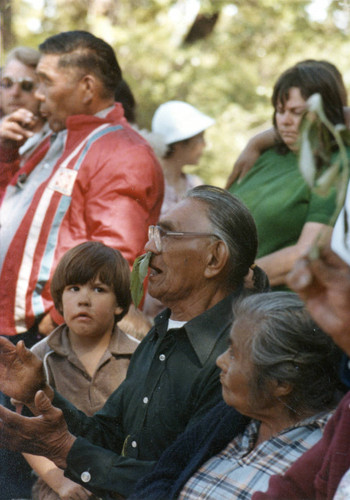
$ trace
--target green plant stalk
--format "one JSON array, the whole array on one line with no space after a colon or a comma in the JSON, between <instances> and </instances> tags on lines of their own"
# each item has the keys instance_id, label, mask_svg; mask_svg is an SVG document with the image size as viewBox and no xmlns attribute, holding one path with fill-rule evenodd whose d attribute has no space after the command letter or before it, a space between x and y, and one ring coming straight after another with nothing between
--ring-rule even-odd
<instances>
[{"instance_id":1,"label":"green plant stalk","mask_svg":"<svg viewBox=\"0 0 350 500\"><path fill-rule=\"evenodd\" d=\"M346 195L349 178L349 161L345 145L340 132L327 118L322 107L321 110L313 110L312 112L317 114L317 115L320 120L330 132L336 140L339 150L340 161L342 168L340 181L338 185L336 201L336 208L329 222L329 226L333 226L345 202ZM313 260L319 258L320 250L329 240L329 231L327 228L320 231L313 245L308 254L308 259Z\"/></svg>"}]
</instances>

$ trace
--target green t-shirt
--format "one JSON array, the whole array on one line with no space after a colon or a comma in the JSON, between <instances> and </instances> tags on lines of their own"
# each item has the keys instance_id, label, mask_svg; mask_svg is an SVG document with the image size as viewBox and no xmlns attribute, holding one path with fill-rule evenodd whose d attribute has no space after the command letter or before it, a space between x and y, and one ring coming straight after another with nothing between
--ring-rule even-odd
<instances>
[{"instance_id":1,"label":"green t-shirt","mask_svg":"<svg viewBox=\"0 0 350 500\"><path fill-rule=\"evenodd\" d=\"M273 148L263 153L249 172L239 184L235 182L228 190L240 198L250 210L255 220L257 226L259 245L257 257L261 257L296 243L306 222L314 222L328 224L335 209L335 190L325 198L313 193L302 177L298 167L298 158L293 152L289 152L285 155L278 154Z\"/></svg>"}]
</instances>

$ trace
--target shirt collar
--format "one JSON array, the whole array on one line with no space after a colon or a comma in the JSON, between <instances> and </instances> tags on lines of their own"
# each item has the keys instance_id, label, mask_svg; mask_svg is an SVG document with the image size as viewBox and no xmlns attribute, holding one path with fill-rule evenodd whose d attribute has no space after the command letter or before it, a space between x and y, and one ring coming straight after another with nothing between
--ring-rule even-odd
<instances>
[{"instance_id":1,"label":"shirt collar","mask_svg":"<svg viewBox=\"0 0 350 500\"><path fill-rule=\"evenodd\" d=\"M121 330L120 330L116 325L112 334L111 339L109 346L109 349L112 354L119 355L131 355L135 350L136 345L140 343L137 339L127 334Z\"/></svg>"},{"instance_id":2,"label":"shirt collar","mask_svg":"<svg viewBox=\"0 0 350 500\"><path fill-rule=\"evenodd\" d=\"M111 354L118 355L131 355L135 350L135 345L139 343L139 341L121 331L116 325L111 336L110 344L108 348ZM64 324L56 328L50 335L47 341L50 348L58 354L66 357L71 354L72 350L68 335L68 326Z\"/></svg>"},{"instance_id":3,"label":"shirt collar","mask_svg":"<svg viewBox=\"0 0 350 500\"><path fill-rule=\"evenodd\" d=\"M214 306L190 321L183 327L185 330L193 348L202 364L206 362L222 332L232 324L233 316L232 306L234 301L238 294L235 292L230 294L219 302Z\"/></svg>"},{"instance_id":4,"label":"shirt collar","mask_svg":"<svg viewBox=\"0 0 350 500\"><path fill-rule=\"evenodd\" d=\"M232 306L234 302L240 294L242 290L238 290L228 295L214 306L186 323L180 330L185 331L188 338L201 363L204 364L207 360L222 332L232 324L233 318ZM155 324L153 329L150 333L150 340L159 337L165 336L167 332L167 324L171 311L168 307L155 318Z\"/></svg>"}]
</instances>

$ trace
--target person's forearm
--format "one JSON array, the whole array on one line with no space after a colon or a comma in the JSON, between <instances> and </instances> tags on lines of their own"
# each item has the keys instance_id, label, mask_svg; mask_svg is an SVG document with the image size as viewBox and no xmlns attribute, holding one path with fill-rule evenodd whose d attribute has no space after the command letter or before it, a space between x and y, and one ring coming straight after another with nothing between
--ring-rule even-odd
<instances>
[{"instance_id":1,"label":"person's forearm","mask_svg":"<svg viewBox=\"0 0 350 500\"><path fill-rule=\"evenodd\" d=\"M261 153L274 146L276 139L276 132L274 127L272 127L268 129L255 135L255 136L250 139L249 144L256 149L258 149Z\"/></svg>"},{"instance_id":2,"label":"person's forearm","mask_svg":"<svg viewBox=\"0 0 350 500\"><path fill-rule=\"evenodd\" d=\"M44 457L31 455L27 454L22 454L28 463L40 478L41 477L46 484L57 493L58 493L64 474L63 470L59 469L53 462Z\"/></svg>"},{"instance_id":3,"label":"person's forearm","mask_svg":"<svg viewBox=\"0 0 350 500\"><path fill-rule=\"evenodd\" d=\"M65 476L82 485L97 496L107 499L114 498L114 494L117 493L128 498L139 479L152 471L157 461L148 461L122 456L98 446L95 446L85 439L78 438L75 442L67 458L67 467L65 471Z\"/></svg>"},{"instance_id":4,"label":"person's forearm","mask_svg":"<svg viewBox=\"0 0 350 500\"><path fill-rule=\"evenodd\" d=\"M274 127L254 135L248 142L246 146L241 153L234 164L233 169L227 180L225 188L229 189L232 184L238 180L240 181L249 171L253 166L263 152L274 146L276 137Z\"/></svg>"},{"instance_id":5,"label":"person's forearm","mask_svg":"<svg viewBox=\"0 0 350 500\"><path fill-rule=\"evenodd\" d=\"M267 275L269 279L270 285L273 287L286 284L286 277L290 270L292 269L293 265L297 258L297 254L296 247L292 246L273 253L260 258L256 260L256 264L264 270Z\"/></svg>"},{"instance_id":6,"label":"person's forearm","mask_svg":"<svg viewBox=\"0 0 350 500\"><path fill-rule=\"evenodd\" d=\"M288 274L292 269L297 259L299 258L307 252L320 234L327 235L329 239L332 229L332 228L323 224L314 222L307 222L304 226L300 236L296 244L287 247L262 257L256 260L256 264L264 270L268 276L271 286L276 286L286 284L286 279Z\"/></svg>"},{"instance_id":7,"label":"person's forearm","mask_svg":"<svg viewBox=\"0 0 350 500\"><path fill-rule=\"evenodd\" d=\"M92 495L80 485L64 476L64 471L60 469L52 462L44 457L24 454L24 457L32 468L46 485L52 490L61 498L80 498L81 500L86 499Z\"/></svg>"}]
</instances>

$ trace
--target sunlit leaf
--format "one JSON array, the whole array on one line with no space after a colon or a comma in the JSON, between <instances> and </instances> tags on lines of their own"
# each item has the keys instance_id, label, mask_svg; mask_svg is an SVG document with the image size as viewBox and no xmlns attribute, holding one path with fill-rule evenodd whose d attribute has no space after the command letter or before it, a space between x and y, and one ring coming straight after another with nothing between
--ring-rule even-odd
<instances>
[{"instance_id":1,"label":"sunlit leaf","mask_svg":"<svg viewBox=\"0 0 350 500\"><path fill-rule=\"evenodd\" d=\"M301 137L301 141L299 155L299 165L301 173L307 184L312 188L314 184L316 175L316 167L315 160L313 152L310 141L308 139L308 133L311 127L306 127L302 130Z\"/></svg>"}]
</instances>

